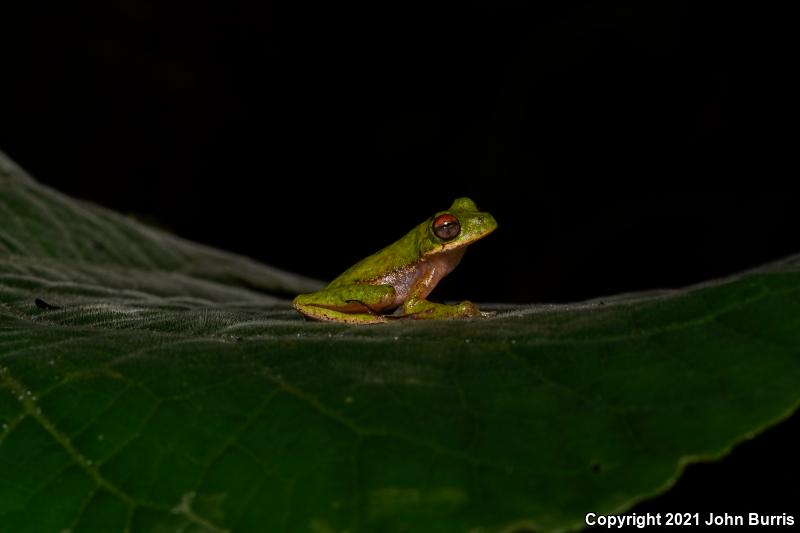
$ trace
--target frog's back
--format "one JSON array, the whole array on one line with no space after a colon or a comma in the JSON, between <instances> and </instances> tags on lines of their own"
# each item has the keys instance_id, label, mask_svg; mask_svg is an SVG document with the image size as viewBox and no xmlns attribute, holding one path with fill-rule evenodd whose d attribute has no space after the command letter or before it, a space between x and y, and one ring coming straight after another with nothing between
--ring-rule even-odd
<instances>
[{"instance_id":1,"label":"frog's back","mask_svg":"<svg viewBox=\"0 0 800 533\"><path fill-rule=\"evenodd\" d=\"M418 226L399 240L388 246L356 263L345 271L330 283L330 287L358 283L370 283L382 278L388 273L399 270L407 269L419 261L419 239L420 227Z\"/></svg>"}]
</instances>

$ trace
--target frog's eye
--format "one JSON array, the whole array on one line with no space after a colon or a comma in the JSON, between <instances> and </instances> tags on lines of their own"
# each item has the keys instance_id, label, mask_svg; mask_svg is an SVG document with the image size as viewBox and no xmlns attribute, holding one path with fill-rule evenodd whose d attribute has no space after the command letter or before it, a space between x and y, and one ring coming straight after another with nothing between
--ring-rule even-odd
<instances>
[{"instance_id":1,"label":"frog's eye","mask_svg":"<svg viewBox=\"0 0 800 533\"><path fill-rule=\"evenodd\" d=\"M460 233L461 227L457 218L451 214L442 214L434 219L432 226L434 234L443 241L448 241L454 239Z\"/></svg>"}]
</instances>

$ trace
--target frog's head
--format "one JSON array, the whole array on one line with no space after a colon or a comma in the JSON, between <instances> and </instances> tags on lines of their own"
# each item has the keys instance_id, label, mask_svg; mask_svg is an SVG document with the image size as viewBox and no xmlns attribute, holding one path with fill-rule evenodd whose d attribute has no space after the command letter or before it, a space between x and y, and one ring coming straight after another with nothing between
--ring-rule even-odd
<instances>
[{"instance_id":1,"label":"frog's head","mask_svg":"<svg viewBox=\"0 0 800 533\"><path fill-rule=\"evenodd\" d=\"M422 256L428 256L464 247L486 236L497 228L497 223L491 214L479 211L472 200L464 197L456 199L448 210L436 213L430 220L425 223L425 236L422 240L420 250Z\"/></svg>"}]
</instances>

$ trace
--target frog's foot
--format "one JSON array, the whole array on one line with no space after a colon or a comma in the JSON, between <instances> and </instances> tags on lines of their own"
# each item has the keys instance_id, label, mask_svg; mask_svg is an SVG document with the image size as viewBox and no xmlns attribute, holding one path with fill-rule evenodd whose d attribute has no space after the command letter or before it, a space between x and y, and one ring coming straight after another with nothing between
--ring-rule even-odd
<instances>
[{"instance_id":1,"label":"frog's foot","mask_svg":"<svg viewBox=\"0 0 800 533\"><path fill-rule=\"evenodd\" d=\"M298 295L293 302L293 307L306 317L314 320L343 322L355 324L372 324L389 322L388 318L380 313L393 302L395 294L394 287L385 285L371 286L360 285L355 290L350 286L328 288L314 293ZM353 293L358 294L358 298L352 298Z\"/></svg>"},{"instance_id":2,"label":"frog's foot","mask_svg":"<svg viewBox=\"0 0 800 533\"><path fill-rule=\"evenodd\" d=\"M439 319L462 318L472 318L484 316L472 302L465 301L455 305L449 305L433 303L426 300L414 300L412 301L407 301L404 307L404 314L415 319Z\"/></svg>"}]
</instances>

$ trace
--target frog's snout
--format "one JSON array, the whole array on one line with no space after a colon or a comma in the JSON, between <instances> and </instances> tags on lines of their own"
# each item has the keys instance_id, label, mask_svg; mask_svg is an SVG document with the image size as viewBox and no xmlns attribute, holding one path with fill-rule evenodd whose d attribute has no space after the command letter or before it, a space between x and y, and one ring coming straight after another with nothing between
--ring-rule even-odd
<instances>
[{"instance_id":1,"label":"frog's snout","mask_svg":"<svg viewBox=\"0 0 800 533\"><path fill-rule=\"evenodd\" d=\"M490 227L492 231L497 228L497 223L494 217L490 214L483 214L479 216L479 224L486 227Z\"/></svg>"}]
</instances>

